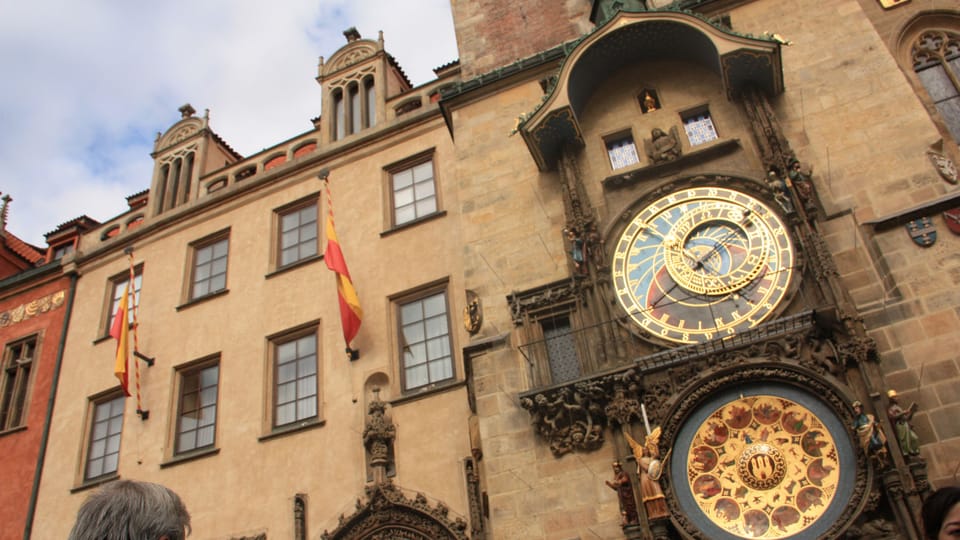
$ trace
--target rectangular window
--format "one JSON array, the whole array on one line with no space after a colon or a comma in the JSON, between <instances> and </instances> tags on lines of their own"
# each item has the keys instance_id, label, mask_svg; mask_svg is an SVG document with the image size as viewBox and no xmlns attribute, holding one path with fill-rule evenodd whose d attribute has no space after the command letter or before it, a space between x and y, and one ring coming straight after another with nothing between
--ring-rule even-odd
<instances>
[{"instance_id":1,"label":"rectangular window","mask_svg":"<svg viewBox=\"0 0 960 540\"><path fill-rule=\"evenodd\" d=\"M606 141L606 147L612 169L618 169L630 166L639 163L639 158L634 140L630 135L616 137Z\"/></svg>"},{"instance_id":2,"label":"rectangular window","mask_svg":"<svg viewBox=\"0 0 960 540\"><path fill-rule=\"evenodd\" d=\"M220 236L207 242L199 244L194 247L194 252L191 294L190 296L192 300L216 293L226 289L227 266L229 238L225 236Z\"/></svg>"},{"instance_id":3,"label":"rectangular window","mask_svg":"<svg viewBox=\"0 0 960 540\"><path fill-rule=\"evenodd\" d=\"M681 116L685 131L691 146L697 146L717 139L718 137L712 119L708 110L704 109L700 111Z\"/></svg>"},{"instance_id":4,"label":"rectangular window","mask_svg":"<svg viewBox=\"0 0 960 540\"><path fill-rule=\"evenodd\" d=\"M217 412L219 373L219 364L207 364L182 370L180 376L176 447L177 454L214 446Z\"/></svg>"},{"instance_id":5,"label":"rectangular window","mask_svg":"<svg viewBox=\"0 0 960 540\"><path fill-rule=\"evenodd\" d=\"M104 329L104 335L108 334L111 329L125 289L129 281L129 273L125 272L111 280L111 297L107 319L107 323ZM135 268L134 284L128 295L128 322L132 324L134 317L134 308L139 304L142 284L142 276L141 272L142 268Z\"/></svg>"},{"instance_id":6,"label":"rectangular window","mask_svg":"<svg viewBox=\"0 0 960 540\"><path fill-rule=\"evenodd\" d=\"M577 379L581 376L580 362L577 353L576 345L569 317L565 315L540 321L546 350L546 354L552 383L556 384Z\"/></svg>"},{"instance_id":7,"label":"rectangular window","mask_svg":"<svg viewBox=\"0 0 960 540\"><path fill-rule=\"evenodd\" d=\"M37 337L35 336L10 344L5 348L2 359L2 373L0 373L0 425L0 431L16 428L24 424L26 419L24 414L27 401L28 384L37 346Z\"/></svg>"},{"instance_id":8,"label":"rectangular window","mask_svg":"<svg viewBox=\"0 0 960 540\"><path fill-rule=\"evenodd\" d=\"M94 403L85 468L84 480L87 481L116 473L118 468L119 454L125 404L125 397L121 394L111 394L107 397Z\"/></svg>"},{"instance_id":9,"label":"rectangular window","mask_svg":"<svg viewBox=\"0 0 960 540\"><path fill-rule=\"evenodd\" d=\"M299 206L279 213L278 267L284 267L314 256L318 255L318 207L316 202L305 206Z\"/></svg>"},{"instance_id":10,"label":"rectangular window","mask_svg":"<svg viewBox=\"0 0 960 540\"><path fill-rule=\"evenodd\" d=\"M273 346L274 362L274 428L318 417L317 335L315 330L310 333L281 341L276 341Z\"/></svg>"},{"instance_id":11,"label":"rectangular window","mask_svg":"<svg viewBox=\"0 0 960 540\"><path fill-rule=\"evenodd\" d=\"M404 390L412 390L449 379L454 377L446 293L441 291L399 305L400 344L402 377Z\"/></svg>"},{"instance_id":12,"label":"rectangular window","mask_svg":"<svg viewBox=\"0 0 960 540\"><path fill-rule=\"evenodd\" d=\"M391 176L394 225L401 225L437 212L438 208L433 161L431 159L410 167L393 171Z\"/></svg>"}]
</instances>

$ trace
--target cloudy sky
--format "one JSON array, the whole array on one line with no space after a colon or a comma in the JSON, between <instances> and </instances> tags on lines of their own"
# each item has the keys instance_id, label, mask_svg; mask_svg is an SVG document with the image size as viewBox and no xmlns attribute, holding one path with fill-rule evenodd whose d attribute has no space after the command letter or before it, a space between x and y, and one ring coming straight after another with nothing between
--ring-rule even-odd
<instances>
[{"instance_id":1,"label":"cloudy sky","mask_svg":"<svg viewBox=\"0 0 960 540\"><path fill-rule=\"evenodd\" d=\"M155 136L179 119L178 107L189 102L201 114L209 108L212 128L242 155L249 155L312 128L310 120L320 113L320 88L315 79L319 55L328 58L346 42L342 31L354 25L364 38L375 38L382 29L387 50L395 57L415 86L435 78L432 69L458 58L448 0L287 0L269 3L250 0L220 0L145 2L117 0L38 0L24 2L0 1L0 134L0 192L12 196L7 229L28 242L45 247L44 235L64 222L84 214L103 222L125 210L127 196L148 188L153 164L150 154Z\"/></svg>"}]
</instances>

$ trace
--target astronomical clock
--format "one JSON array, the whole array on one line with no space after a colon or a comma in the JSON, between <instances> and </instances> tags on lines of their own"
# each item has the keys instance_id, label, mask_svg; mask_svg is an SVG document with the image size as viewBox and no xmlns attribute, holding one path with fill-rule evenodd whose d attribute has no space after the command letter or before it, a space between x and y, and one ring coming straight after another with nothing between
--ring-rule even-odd
<instances>
[{"instance_id":1,"label":"astronomical clock","mask_svg":"<svg viewBox=\"0 0 960 540\"><path fill-rule=\"evenodd\" d=\"M758 325L772 315L787 295L797 258L789 232L782 219L767 203L742 191L720 186L702 186L682 189L659 198L637 212L620 236L614 249L612 265L613 284L620 305L639 328L655 338L682 344L701 343L740 332Z\"/></svg>"},{"instance_id":2,"label":"astronomical clock","mask_svg":"<svg viewBox=\"0 0 960 540\"><path fill-rule=\"evenodd\" d=\"M827 384L807 385L808 377L780 360L795 356L804 338L778 338L767 329L781 319L803 279L801 250L787 211L771 195L747 181L706 183L678 184L640 200L625 217L625 226L615 234L610 265L612 289L622 313L623 325L638 337L666 350L689 351L689 380L682 398L675 398L670 414L660 417L666 427L659 454L666 455L661 483L669 486L672 513L691 536L714 539L759 538L813 538L829 536L848 511L854 495L859 455L838 412L844 407L843 393Z\"/></svg>"}]
</instances>

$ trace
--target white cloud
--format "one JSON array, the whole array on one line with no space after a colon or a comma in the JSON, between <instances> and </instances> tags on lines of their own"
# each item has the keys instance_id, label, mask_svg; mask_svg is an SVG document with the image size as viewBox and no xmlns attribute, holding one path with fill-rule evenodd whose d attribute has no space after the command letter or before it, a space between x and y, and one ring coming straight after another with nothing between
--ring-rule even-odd
<instances>
[{"instance_id":1,"label":"white cloud","mask_svg":"<svg viewBox=\"0 0 960 540\"><path fill-rule=\"evenodd\" d=\"M0 9L0 66L6 80L0 87L0 164L0 192L14 196L7 228L28 242L44 245L43 234L84 213L103 222L124 210L126 196L149 188L154 137L179 119L178 107L188 101L199 111L211 109L211 127L241 154L249 155L311 128L310 119L320 114L320 90L315 80L319 55L328 58L346 42L341 31L354 25L365 38L375 39L382 29L386 46L415 85L434 79L432 69L458 58L448 0L418 0L414 3L383 0L291 0L271 5L254 1L223 0L151 2L118 2L111 0L78 1L4 2Z\"/></svg>"}]
</instances>

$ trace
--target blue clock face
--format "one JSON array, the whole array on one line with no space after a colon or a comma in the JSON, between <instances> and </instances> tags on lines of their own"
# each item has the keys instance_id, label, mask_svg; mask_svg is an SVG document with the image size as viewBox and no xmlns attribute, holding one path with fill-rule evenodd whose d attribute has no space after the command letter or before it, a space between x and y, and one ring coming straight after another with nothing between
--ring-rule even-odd
<instances>
[{"instance_id":1,"label":"blue clock face","mask_svg":"<svg viewBox=\"0 0 960 540\"><path fill-rule=\"evenodd\" d=\"M696 187L675 192L658 200L641 210L626 227L616 245L612 266L613 282L619 302L634 322L649 335L677 343L699 343L734 334L757 325L770 316L786 295L793 273L795 255L789 234L780 217L761 201L740 191L719 187Z\"/></svg>"}]
</instances>

